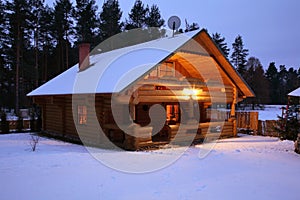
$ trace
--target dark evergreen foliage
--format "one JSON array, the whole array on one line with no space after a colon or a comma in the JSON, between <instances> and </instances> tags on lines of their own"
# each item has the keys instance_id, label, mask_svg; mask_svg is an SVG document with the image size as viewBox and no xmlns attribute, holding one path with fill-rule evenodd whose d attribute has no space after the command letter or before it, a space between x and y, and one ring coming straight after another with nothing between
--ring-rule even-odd
<instances>
[{"instance_id":1,"label":"dark evergreen foliage","mask_svg":"<svg viewBox=\"0 0 300 200\"><path fill-rule=\"evenodd\" d=\"M126 22L125 29L129 30L132 29L141 28L145 28L146 26L147 13L149 10L148 5L146 8L144 5L142 1L140 0L136 0L133 7L130 12L129 15L129 20L126 20Z\"/></svg>"},{"instance_id":2,"label":"dark evergreen foliage","mask_svg":"<svg viewBox=\"0 0 300 200\"><path fill-rule=\"evenodd\" d=\"M193 31L200 29L199 25L198 24L194 22L190 24L189 24L187 20L185 20L186 27L184 32L188 32Z\"/></svg>"},{"instance_id":3,"label":"dark evergreen foliage","mask_svg":"<svg viewBox=\"0 0 300 200\"><path fill-rule=\"evenodd\" d=\"M244 72L244 77L246 81L256 95L255 98L250 98L246 100L246 102L250 102L252 104L252 108L254 109L256 104L257 105L264 104L268 102L269 91L267 78L265 76L264 70L262 65L258 58L252 57L250 57L247 62L246 69L245 74Z\"/></svg>"},{"instance_id":4,"label":"dark evergreen foliage","mask_svg":"<svg viewBox=\"0 0 300 200\"><path fill-rule=\"evenodd\" d=\"M71 66L69 62L69 51L71 47L71 39L74 35L74 8L70 0L58 0L55 2L53 15L54 19L52 26L53 33L52 31L52 33L54 37L56 45L55 51L55 55L56 59L55 58L57 68L55 73L57 74L67 69Z\"/></svg>"},{"instance_id":5,"label":"dark evergreen foliage","mask_svg":"<svg viewBox=\"0 0 300 200\"><path fill-rule=\"evenodd\" d=\"M269 102L273 104L280 104L279 95L279 91L278 89L280 85L279 78L278 70L277 69L274 62L271 62L266 72L266 77L268 81L269 88L270 100Z\"/></svg>"},{"instance_id":6,"label":"dark evergreen foliage","mask_svg":"<svg viewBox=\"0 0 300 200\"><path fill-rule=\"evenodd\" d=\"M152 5L150 9L147 8L146 10L148 11L146 14L145 23L147 26L148 27L152 27L161 28L164 24L165 23L164 19L162 19L159 9L157 5Z\"/></svg>"},{"instance_id":7,"label":"dark evergreen foliage","mask_svg":"<svg viewBox=\"0 0 300 200\"><path fill-rule=\"evenodd\" d=\"M1 133L9 133L9 124L7 120L7 117L5 112L0 112L1 114L1 123L0 121L1 125Z\"/></svg>"},{"instance_id":8,"label":"dark evergreen foliage","mask_svg":"<svg viewBox=\"0 0 300 200\"><path fill-rule=\"evenodd\" d=\"M101 42L101 49L105 51L147 41L166 36L163 27L165 22L157 5L146 5L140 0L136 0L125 23L121 22L122 13L118 0L105 0L100 13L94 0L56 0L52 8L46 5L44 0L12 0L8 1L0 1L0 108L30 107L31 101L25 95L32 90L78 62L78 53L77 44L81 42L91 42L92 48ZM255 92L256 98L248 101L248 103L258 104L262 103L281 104L287 103L287 94L300 86L300 68L287 68L283 64L277 68L272 62L265 73L258 59L252 57L247 60L248 50L244 48L242 37L238 35L233 44L233 52L231 56L232 63ZM213 38L227 57L229 52L225 39L218 33L214 33ZM185 32L199 29L199 25L195 23L186 23L186 28L178 32ZM103 41L120 32L120 39ZM129 30L136 28L140 28L132 36Z\"/></svg>"},{"instance_id":9,"label":"dark evergreen foliage","mask_svg":"<svg viewBox=\"0 0 300 200\"><path fill-rule=\"evenodd\" d=\"M121 32L121 29L123 25L120 20L121 20L122 14L119 4L120 3L116 0L109 0L105 2L102 7L102 11L100 14L100 21L101 39L104 40L112 36Z\"/></svg>"},{"instance_id":10,"label":"dark evergreen foliage","mask_svg":"<svg viewBox=\"0 0 300 200\"><path fill-rule=\"evenodd\" d=\"M221 34L216 32L216 33L212 35L212 38L214 41L222 51L225 56L228 57L230 50L227 45L227 43L225 41L225 37L222 37Z\"/></svg>"},{"instance_id":11,"label":"dark evergreen foliage","mask_svg":"<svg viewBox=\"0 0 300 200\"><path fill-rule=\"evenodd\" d=\"M244 77L246 70L247 59L248 53L248 49L245 49L244 46L242 38L239 34L235 39L234 43L232 45L232 49L233 51L231 57L231 62L233 65L243 77Z\"/></svg>"},{"instance_id":12,"label":"dark evergreen foliage","mask_svg":"<svg viewBox=\"0 0 300 200\"><path fill-rule=\"evenodd\" d=\"M77 40L77 43L87 42L91 43L95 40L96 36L96 29L98 25L97 13L96 13L98 8L96 4L95 0L76 0L76 5L74 13L75 13L74 16L76 20L76 26L75 28L76 32L75 36ZM90 45L95 47L95 44Z\"/></svg>"},{"instance_id":13,"label":"dark evergreen foliage","mask_svg":"<svg viewBox=\"0 0 300 200\"><path fill-rule=\"evenodd\" d=\"M295 141L297 138L298 134L300 130L299 115L299 98L297 97L290 97L289 102L289 104L284 115L282 116L278 116L277 127L276 125L275 129L278 133L279 131L280 137L283 140L291 140Z\"/></svg>"}]
</instances>

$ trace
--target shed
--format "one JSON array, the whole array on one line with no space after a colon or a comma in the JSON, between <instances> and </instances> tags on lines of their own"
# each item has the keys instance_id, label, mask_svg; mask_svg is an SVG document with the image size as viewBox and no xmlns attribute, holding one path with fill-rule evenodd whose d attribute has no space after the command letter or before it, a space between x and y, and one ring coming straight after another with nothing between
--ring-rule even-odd
<instances>
[{"instance_id":1,"label":"shed","mask_svg":"<svg viewBox=\"0 0 300 200\"><path fill-rule=\"evenodd\" d=\"M300 87L296 89L289 93L288 96L300 97Z\"/></svg>"},{"instance_id":2,"label":"shed","mask_svg":"<svg viewBox=\"0 0 300 200\"><path fill-rule=\"evenodd\" d=\"M254 93L222 53L205 30L191 32L159 39L132 46L92 55L88 55L89 45L82 45L79 54L80 59L79 63L28 94L42 109L43 131L49 133L75 139L79 139L85 143L100 146L109 143L127 149L136 149L153 145L171 143L189 145L192 141L202 140L209 136L232 137L236 136L235 104L248 97L253 97ZM229 106L230 111L224 111Z\"/></svg>"}]
</instances>

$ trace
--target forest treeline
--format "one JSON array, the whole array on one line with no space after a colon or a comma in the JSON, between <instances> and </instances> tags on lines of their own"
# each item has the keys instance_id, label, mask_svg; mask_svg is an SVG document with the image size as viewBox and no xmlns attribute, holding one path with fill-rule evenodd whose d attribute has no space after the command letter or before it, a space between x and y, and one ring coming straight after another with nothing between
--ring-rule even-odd
<instances>
[{"instance_id":1,"label":"forest treeline","mask_svg":"<svg viewBox=\"0 0 300 200\"><path fill-rule=\"evenodd\" d=\"M85 42L89 42L92 48L114 35L120 33L125 33L130 29L142 28L140 35L129 43L116 44L108 43L104 51L166 36L165 22L157 5L146 5L140 0L136 0L128 15L124 17L118 0L105 0L102 6L97 5L95 0L58 0L51 6L47 5L44 0L10 0L8 1L0 1L0 108L23 108L31 105L30 99L26 97L27 93L64 71L78 62L78 44ZM219 32L211 35L215 42L244 78L256 94L256 98L248 100L249 103L255 103L282 104L286 103L286 94L299 86L300 69L287 68L283 65L277 66L272 61L265 72L258 58L251 57L245 48L241 36L237 36L230 50L224 38ZM185 32L199 29L199 25L195 23L188 24L186 20L185 29L179 32Z\"/></svg>"}]
</instances>

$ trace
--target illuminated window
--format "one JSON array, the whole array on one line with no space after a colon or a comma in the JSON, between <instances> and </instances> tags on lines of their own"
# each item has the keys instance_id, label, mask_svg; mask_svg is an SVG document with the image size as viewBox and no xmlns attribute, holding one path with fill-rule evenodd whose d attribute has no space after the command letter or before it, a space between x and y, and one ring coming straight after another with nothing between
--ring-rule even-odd
<instances>
[{"instance_id":1,"label":"illuminated window","mask_svg":"<svg viewBox=\"0 0 300 200\"><path fill-rule=\"evenodd\" d=\"M150 78L167 77L175 77L175 75L174 62L165 62L159 65L159 66L154 68L145 78L148 79L146 78Z\"/></svg>"},{"instance_id":2,"label":"illuminated window","mask_svg":"<svg viewBox=\"0 0 300 200\"><path fill-rule=\"evenodd\" d=\"M79 107L78 105L78 123L82 125L87 124L87 107L85 106L80 105Z\"/></svg>"},{"instance_id":3,"label":"illuminated window","mask_svg":"<svg viewBox=\"0 0 300 200\"><path fill-rule=\"evenodd\" d=\"M162 63L159 67L159 77L175 77L174 63L172 62L164 62L166 63Z\"/></svg>"},{"instance_id":4,"label":"illuminated window","mask_svg":"<svg viewBox=\"0 0 300 200\"><path fill-rule=\"evenodd\" d=\"M167 121L170 123L176 123L180 121L180 112L179 105L177 104L173 104L175 105L166 105L166 107Z\"/></svg>"}]
</instances>

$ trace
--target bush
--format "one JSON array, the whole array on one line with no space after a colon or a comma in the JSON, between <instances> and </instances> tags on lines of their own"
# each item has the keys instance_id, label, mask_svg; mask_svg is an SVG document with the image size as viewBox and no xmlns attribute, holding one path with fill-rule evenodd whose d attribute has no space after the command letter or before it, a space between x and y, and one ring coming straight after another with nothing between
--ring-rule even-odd
<instances>
[{"instance_id":1,"label":"bush","mask_svg":"<svg viewBox=\"0 0 300 200\"><path fill-rule=\"evenodd\" d=\"M9 133L9 124L6 117L6 113L4 112L2 112L1 115L1 132L4 133Z\"/></svg>"},{"instance_id":2,"label":"bush","mask_svg":"<svg viewBox=\"0 0 300 200\"><path fill-rule=\"evenodd\" d=\"M24 127L23 124L23 118L20 116L19 115L17 122L17 130L18 132L22 132Z\"/></svg>"},{"instance_id":3,"label":"bush","mask_svg":"<svg viewBox=\"0 0 300 200\"><path fill-rule=\"evenodd\" d=\"M280 138L283 140L291 140L296 141L300 128L300 123L299 123L297 115L298 115L298 110L299 110L297 106L291 105L287 110L285 115L286 116L278 117L279 119L277 123L276 131L279 132Z\"/></svg>"}]
</instances>

